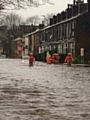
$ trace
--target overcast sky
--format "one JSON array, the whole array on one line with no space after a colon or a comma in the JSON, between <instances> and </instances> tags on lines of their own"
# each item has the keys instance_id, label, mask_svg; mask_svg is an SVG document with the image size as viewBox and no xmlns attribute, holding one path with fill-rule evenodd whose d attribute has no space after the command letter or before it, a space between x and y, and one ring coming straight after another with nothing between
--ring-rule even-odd
<instances>
[{"instance_id":1,"label":"overcast sky","mask_svg":"<svg viewBox=\"0 0 90 120\"><path fill-rule=\"evenodd\" d=\"M40 15L39 16L48 14L53 13L57 14L58 13L66 9L68 4L72 4L73 2L73 0L53 0L51 1L55 4L51 5L47 4L37 7L30 7L32 8L25 10L27 9L20 11L18 11L19 15L20 13L22 17L25 18L36 15ZM88 0L84 0L85 2Z\"/></svg>"}]
</instances>

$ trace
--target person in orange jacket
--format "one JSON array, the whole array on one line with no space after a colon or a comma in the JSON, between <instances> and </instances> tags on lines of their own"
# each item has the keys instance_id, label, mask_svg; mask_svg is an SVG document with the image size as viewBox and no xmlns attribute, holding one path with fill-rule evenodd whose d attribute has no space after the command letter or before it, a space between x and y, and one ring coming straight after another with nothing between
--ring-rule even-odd
<instances>
[{"instance_id":1,"label":"person in orange jacket","mask_svg":"<svg viewBox=\"0 0 90 120\"><path fill-rule=\"evenodd\" d=\"M54 53L52 57L52 62L58 64L60 59L60 57L58 53Z\"/></svg>"},{"instance_id":2,"label":"person in orange jacket","mask_svg":"<svg viewBox=\"0 0 90 120\"><path fill-rule=\"evenodd\" d=\"M46 58L47 63L50 64L52 63L52 56L49 54Z\"/></svg>"},{"instance_id":3,"label":"person in orange jacket","mask_svg":"<svg viewBox=\"0 0 90 120\"><path fill-rule=\"evenodd\" d=\"M28 58L29 62L29 66L33 66L33 63L35 59L32 52L31 54L30 52L30 56Z\"/></svg>"},{"instance_id":4,"label":"person in orange jacket","mask_svg":"<svg viewBox=\"0 0 90 120\"><path fill-rule=\"evenodd\" d=\"M74 59L71 55L71 53L68 53L67 57L66 55L65 62L69 65L67 66L71 66L71 62L75 61L74 60Z\"/></svg>"}]
</instances>

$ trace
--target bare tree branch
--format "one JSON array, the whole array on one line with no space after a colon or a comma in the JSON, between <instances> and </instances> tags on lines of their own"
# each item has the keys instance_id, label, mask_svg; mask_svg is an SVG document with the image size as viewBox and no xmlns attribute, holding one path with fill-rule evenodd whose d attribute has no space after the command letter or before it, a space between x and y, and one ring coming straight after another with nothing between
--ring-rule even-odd
<instances>
[{"instance_id":1,"label":"bare tree branch","mask_svg":"<svg viewBox=\"0 0 90 120\"><path fill-rule=\"evenodd\" d=\"M30 17L26 19L25 23L28 24L29 24L32 25L30 24L37 25L39 22L40 24L40 20L39 16L35 15L35 16Z\"/></svg>"},{"instance_id":2,"label":"bare tree branch","mask_svg":"<svg viewBox=\"0 0 90 120\"><path fill-rule=\"evenodd\" d=\"M19 9L23 9L29 7L37 7L46 3L51 4L52 4L51 0L41 0L42 2L41 4L39 0L0 0L0 4L2 7L0 9L4 9L2 8L7 9L16 9L14 10Z\"/></svg>"},{"instance_id":3,"label":"bare tree branch","mask_svg":"<svg viewBox=\"0 0 90 120\"><path fill-rule=\"evenodd\" d=\"M50 13L52 14L42 15L44 24L48 25L50 21L49 22L50 17L51 19L55 13Z\"/></svg>"},{"instance_id":4,"label":"bare tree branch","mask_svg":"<svg viewBox=\"0 0 90 120\"><path fill-rule=\"evenodd\" d=\"M0 19L0 24L6 25L8 28L12 28L13 25L18 25L22 23L23 23L22 17L15 13L12 12L6 15L2 15L4 16L1 18Z\"/></svg>"}]
</instances>

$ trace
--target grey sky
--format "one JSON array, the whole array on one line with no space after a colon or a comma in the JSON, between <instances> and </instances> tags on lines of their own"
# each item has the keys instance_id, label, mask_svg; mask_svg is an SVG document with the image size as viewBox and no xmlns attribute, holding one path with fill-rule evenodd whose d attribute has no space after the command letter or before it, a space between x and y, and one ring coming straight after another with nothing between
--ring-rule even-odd
<instances>
[{"instance_id":1,"label":"grey sky","mask_svg":"<svg viewBox=\"0 0 90 120\"><path fill-rule=\"evenodd\" d=\"M20 11L17 12L24 18L31 17L29 16L39 15L39 16L48 14L52 13L56 13L55 14L60 12L66 9L68 2L69 4L73 3L73 0L52 0L54 4L54 5L45 4L45 5L37 7L30 7L32 8L25 10L27 9ZM84 0L85 2L88 0Z\"/></svg>"}]
</instances>

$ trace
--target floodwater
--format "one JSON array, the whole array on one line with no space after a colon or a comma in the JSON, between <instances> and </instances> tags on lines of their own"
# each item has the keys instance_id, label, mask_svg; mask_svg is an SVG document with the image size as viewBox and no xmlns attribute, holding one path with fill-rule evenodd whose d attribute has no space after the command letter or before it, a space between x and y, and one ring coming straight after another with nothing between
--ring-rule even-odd
<instances>
[{"instance_id":1,"label":"floodwater","mask_svg":"<svg viewBox=\"0 0 90 120\"><path fill-rule=\"evenodd\" d=\"M29 67L28 65L28 61L26 59L23 63L23 61L19 59L0 59L0 120L90 120L90 67L68 67L65 65L49 65L45 63L39 62L35 62L33 67Z\"/></svg>"}]
</instances>

